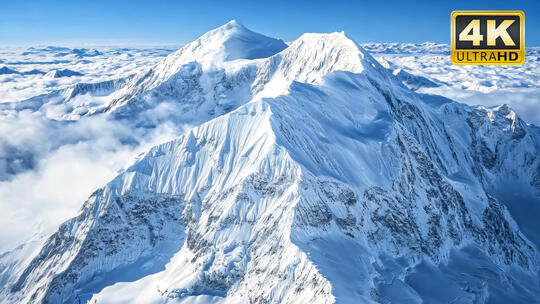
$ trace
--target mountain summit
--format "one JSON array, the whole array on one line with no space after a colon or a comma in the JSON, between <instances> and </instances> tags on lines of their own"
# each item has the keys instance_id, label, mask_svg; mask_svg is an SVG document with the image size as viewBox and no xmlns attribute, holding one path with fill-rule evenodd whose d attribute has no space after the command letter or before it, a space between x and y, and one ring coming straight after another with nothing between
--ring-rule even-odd
<instances>
[{"instance_id":1,"label":"mountain summit","mask_svg":"<svg viewBox=\"0 0 540 304\"><path fill-rule=\"evenodd\" d=\"M282 40L270 38L260 34L251 31L236 21L237 20L233 20L218 28L207 33L198 39L196 43L209 49L213 48L218 51L220 58L215 59L219 61L229 61L239 59L251 59L264 58L275 54L288 47ZM202 54L204 59L206 56Z\"/></svg>"},{"instance_id":2,"label":"mountain summit","mask_svg":"<svg viewBox=\"0 0 540 304\"><path fill-rule=\"evenodd\" d=\"M192 104L198 104L207 111L222 114L253 99L277 96L286 92L293 82L316 84L320 83L326 74L336 71L345 71L353 73L361 73L365 70L370 72L374 78L380 77L382 67L356 43L343 33L319 34L305 34L287 46L282 41L255 34L233 20L225 25L209 32L193 42L173 53L159 63L148 72L137 75L122 88L111 94L111 101L105 111L121 117L132 116L144 109L155 107L155 103L165 99L180 100L185 103L186 99L193 99ZM220 100L217 105L225 105L226 109L216 111L215 99ZM244 60L230 60L237 57Z\"/></svg>"},{"instance_id":3,"label":"mountain summit","mask_svg":"<svg viewBox=\"0 0 540 304\"><path fill-rule=\"evenodd\" d=\"M92 115L110 115L118 119L138 119L139 113L166 101L176 104L175 118L193 123L195 127L173 141L152 148L107 185L95 191L83 205L78 215L65 223L29 259L16 258L24 249L0 256L1 303L74 303L88 301L102 303L458 303L534 302L540 294L537 231L533 223L512 217L507 207L525 203L506 199L499 190L511 181L534 203L540 192L540 137L535 126L525 124L507 106L491 109L469 107L444 98L413 93L344 33L306 34L290 44L256 34L233 21L182 47L145 73L114 83L111 102L105 110Z\"/></svg>"}]
</instances>

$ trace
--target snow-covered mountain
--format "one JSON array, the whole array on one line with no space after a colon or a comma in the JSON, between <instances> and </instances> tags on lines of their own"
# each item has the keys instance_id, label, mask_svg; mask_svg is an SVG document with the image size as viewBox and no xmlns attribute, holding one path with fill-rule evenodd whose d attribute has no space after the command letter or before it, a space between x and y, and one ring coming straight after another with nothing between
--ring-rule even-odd
<instances>
[{"instance_id":1,"label":"snow-covered mountain","mask_svg":"<svg viewBox=\"0 0 540 304\"><path fill-rule=\"evenodd\" d=\"M76 76L81 76L82 74L78 72L67 69L62 69L64 70L52 70L46 73L45 76L45 77L52 78L69 77Z\"/></svg>"},{"instance_id":2,"label":"snow-covered mountain","mask_svg":"<svg viewBox=\"0 0 540 304\"><path fill-rule=\"evenodd\" d=\"M114 81L81 85L9 106L38 109L52 100L74 105L61 119L97 115L143 122L145 111L163 111L163 115L196 125L185 135L151 149L117 177L89 197L77 216L61 225L43 244L27 244L0 257L0 303L147 303L533 303L540 294L538 249L540 239L535 219L540 201L540 132L536 126L525 124L506 104L495 108L470 107L439 96L415 93L344 33L306 34L289 44L257 34L232 21L174 52L146 72ZM80 94L100 97L102 102L89 106L75 102Z\"/></svg>"}]
</instances>

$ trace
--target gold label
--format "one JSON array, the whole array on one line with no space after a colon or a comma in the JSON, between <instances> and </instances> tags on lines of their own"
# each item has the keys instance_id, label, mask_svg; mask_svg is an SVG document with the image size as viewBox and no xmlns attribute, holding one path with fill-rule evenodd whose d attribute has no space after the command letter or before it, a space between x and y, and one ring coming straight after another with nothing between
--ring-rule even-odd
<instances>
[{"instance_id":1,"label":"gold label","mask_svg":"<svg viewBox=\"0 0 540 304\"><path fill-rule=\"evenodd\" d=\"M453 11L451 14L451 63L458 65L520 65L524 63L525 58L524 35L524 13L521 11Z\"/></svg>"}]
</instances>

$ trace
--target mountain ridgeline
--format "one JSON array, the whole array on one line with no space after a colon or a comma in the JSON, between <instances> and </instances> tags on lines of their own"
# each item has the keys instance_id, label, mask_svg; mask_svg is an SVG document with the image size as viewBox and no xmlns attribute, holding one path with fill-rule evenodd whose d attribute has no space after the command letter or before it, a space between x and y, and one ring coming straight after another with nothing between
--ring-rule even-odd
<instances>
[{"instance_id":1,"label":"mountain ridgeline","mask_svg":"<svg viewBox=\"0 0 540 304\"><path fill-rule=\"evenodd\" d=\"M168 104L174 109L163 115L195 126L175 140L153 147L122 173L89 197L76 216L63 224L40 247L23 260L19 249L0 256L0 303L174 303L531 303L539 301L539 226L532 218L539 216L519 210L540 210L540 133L538 127L524 123L507 105L491 108L467 106L442 97L415 93L343 33L305 34L289 44L250 31L234 20L186 45L141 74L106 83L84 84L21 102L14 107L38 109L52 99L69 104L81 94L108 97L108 102L82 111L76 107L62 119L73 119L76 112L90 118L94 115L144 122L144 112Z\"/></svg>"}]
</instances>

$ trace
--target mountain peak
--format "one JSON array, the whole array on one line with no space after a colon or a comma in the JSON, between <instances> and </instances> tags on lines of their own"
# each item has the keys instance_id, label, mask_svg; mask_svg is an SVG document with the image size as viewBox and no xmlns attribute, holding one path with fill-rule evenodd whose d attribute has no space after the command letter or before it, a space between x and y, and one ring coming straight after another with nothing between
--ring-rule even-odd
<instances>
[{"instance_id":1,"label":"mountain peak","mask_svg":"<svg viewBox=\"0 0 540 304\"><path fill-rule=\"evenodd\" d=\"M252 31L233 19L222 26L208 32L194 42L198 45L205 46L212 50L217 51L218 58L224 61L229 61L237 59L255 59L268 57L288 47L282 40L269 37L263 35Z\"/></svg>"},{"instance_id":2,"label":"mountain peak","mask_svg":"<svg viewBox=\"0 0 540 304\"><path fill-rule=\"evenodd\" d=\"M331 52L347 50L351 52L358 53L362 59L367 53L362 47L357 44L354 40L346 35L344 31L339 32L325 33L306 33L301 36L295 41L290 46L298 45L311 47L315 47L319 49Z\"/></svg>"},{"instance_id":3,"label":"mountain peak","mask_svg":"<svg viewBox=\"0 0 540 304\"><path fill-rule=\"evenodd\" d=\"M344 32L335 32L333 33L308 33L304 34L290 44L288 48L274 57L280 62L277 71L281 76L277 78L278 82L286 85L291 81L295 81L307 83L320 83L323 77L331 72L340 71L344 71L354 73L361 73L367 69L370 69L380 65L355 42L344 34ZM275 92L282 92L282 90L272 90ZM281 81L278 79L285 79L286 81ZM267 91L262 95L266 96Z\"/></svg>"},{"instance_id":4,"label":"mountain peak","mask_svg":"<svg viewBox=\"0 0 540 304\"><path fill-rule=\"evenodd\" d=\"M222 35L226 36L231 35L235 36L234 35L254 33L247 28L243 25L238 22L238 21L234 19L214 29L209 31L202 35L199 39L203 38L204 37L209 37Z\"/></svg>"},{"instance_id":5,"label":"mountain peak","mask_svg":"<svg viewBox=\"0 0 540 304\"><path fill-rule=\"evenodd\" d=\"M250 30L234 19L225 24L207 32L194 41L186 45L177 51L171 54L160 63L169 67L173 66L178 67L184 64L195 61L204 65L218 65L224 62L239 59L253 59L269 57L288 47L282 40L268 37Z\"/></svg>"},{"instance_id":6,"label":"mountain peak","mask_svg":"<svg viewBox=\"0 0 540 304\"><path fill-rule=\"evenodd\" d=\"M156 87L165 82L184 68L190 66L189 70L193 72L223 67L227 62L240 59L256 59L269 57L285 49L287 45L280 39L271 38L249 30L234 19L227 23L204 34L193 42L187 44L178 50L170 54L151 69L135 76L131 82L118 92L108 108L112 109L126 102L135 96Z\"/></svg>"},{"instance_id":7,"label":"mountain peak","mask_svg":"<svg viewBox=\"0 0 540 304\"><path fill-rule=\"evenodd\" d=\"M222 26L222 27L235 28L240 28L247 29L245 26L240 23L235 19L233 19L231 20Z\"/></svg>"}]
</instances>

